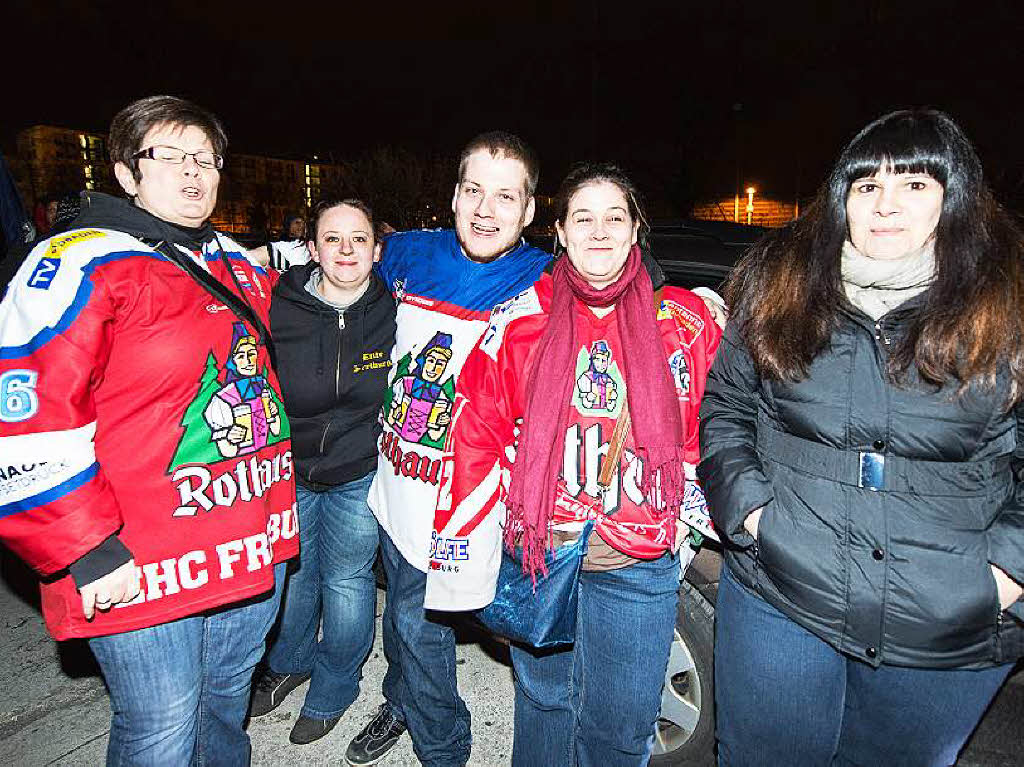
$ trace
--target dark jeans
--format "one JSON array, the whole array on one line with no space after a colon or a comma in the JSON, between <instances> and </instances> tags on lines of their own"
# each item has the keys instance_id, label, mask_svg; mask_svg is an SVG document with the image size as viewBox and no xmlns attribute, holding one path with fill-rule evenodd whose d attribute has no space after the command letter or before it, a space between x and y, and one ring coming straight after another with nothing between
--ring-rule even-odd
<instances>
[{"instance_id":1,"label":"dark jeans","mask_svg":"<svg viewBox=\"0 0 1024 767\"><path fill-rule=\"evenodd\" d=\"M242 726L247 712L253 671L264 650L264 640L277 614L285 564L275 566L276 589L267 595L226 608L143 629L91 639L89 643L109 689L113 713L107 755L107 767L223 766L236 767L250 764L250 741Z\"/></svg>"},{"instance_id":2,"label":"dark jeans","mask_svg":"<svg viewBox=\"0 0 1024 767\"><path fill-rule=\"evenodd\" d=\"M387 577L387 597L382 626L384 650L388 661L388 669L383 682L383 693L396 717L404 721L409 730L415 752L424 767L462 767L469 759L471 744L470 714L457 689L454 633L450 627L430 619L424 609L426 575L407 562L382 527L380 537L382 559Z\"/></svg>"},{"instance_id":3,"label":"dark jeans","mask_svg":"<svg viewBox=\"0 0 1024 767\"><path fill-rule=\"evenodd\" d=\"M658 559L607 572L583 572L581 576L576 643L563 649L540 651L513 645L511 651L515 674L515 732L512 767L636 767L648 764L675 625L680 570L678 556L666 555Z\"/></svg>"},{"instance_id":4,"label":"dark jeans","mask_svg":"<svg viewBox=\"0 0 1024 767\"><path fill-rule=\"evenodd\" d=\"M289 573L283 599L279 633L268 655L268 665L274 673L313 674L300 714L313 719L329 719L340 716L357 699L361 667L372 645L376 589L372 568L378 548L378 526L367 504L368 491L374 475L373 471L367 476L321 492L313 492L299 485L297 495L301 549L297 568ZM322 614L323 638L317 641Z\"/></svg>"},{"instance_id":5,"label":"dark jeans","mask_svg":"<svg viewBox=\"0 0 1024 767\"><path fill-rule=\"evenodd\" d=\"M723 567L716 608L715 680L720 766L729 767L796 765L803 767L851 766L866 767L947 767L955 762L957 755L1010 670L1012 663L981 670L936 670L882 665L877 669L839 653L739 583L727 566Z\"/></svg>"}]
</instances>

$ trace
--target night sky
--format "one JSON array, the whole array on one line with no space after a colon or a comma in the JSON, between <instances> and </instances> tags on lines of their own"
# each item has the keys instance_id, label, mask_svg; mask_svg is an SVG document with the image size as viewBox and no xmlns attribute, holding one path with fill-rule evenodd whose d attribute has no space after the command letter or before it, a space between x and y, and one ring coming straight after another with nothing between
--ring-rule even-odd
<instances>
[{"instance_id":1,"label":"night sky","mask_svg":"<svg viewBox=\"0 0 1024 767\"><path fill-rule=\"evenodd\" d=\"M5 43L5 103L0 145L12 153L16 131L36 122L105 131L114 112L133 98L163 91L195 99L224 118L234 150L288 157L313 154L345 160L379 145L400 145L417 152L453 155L468 138L485 129L504 128L519 133L537 147L542 161L541 190L551 192L571 161L593 157L615 160L634 172L649 198L685 200L733 192L738 165L742 181L783 199L811 193L846 140L868 121L893 108L926 104L950 111L976 143L990 178L1003 201L1024 210L1023 13L1018 2L893 0L768 2L717 0L652 3L635 0L588 3L423 2L416 5L344 0L321 4L293 2L85 2L7 0L0 12Z\"/></svg>"}]
</instances>

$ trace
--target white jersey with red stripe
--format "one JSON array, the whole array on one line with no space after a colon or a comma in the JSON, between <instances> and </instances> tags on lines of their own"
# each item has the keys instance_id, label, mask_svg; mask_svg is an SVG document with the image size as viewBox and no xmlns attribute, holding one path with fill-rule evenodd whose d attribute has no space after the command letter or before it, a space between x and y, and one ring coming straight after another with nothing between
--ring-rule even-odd
<instances>
[{"instance_id":1,"label":"white jersey with red stripe","mask_svg":"<svg viewBox=\"0 0 1024 767\"><path fill-rule=\"evenodd\" d=\"M369 494L369 506L404 558L418 570L427 571L443 451L462 365L486 329L491 309L535 282L549 261L551 256L523 242L504 255L488 263L474 262L464 254L453 229L398 233L385 240L378 271L398 301L396 341L391 357L391 376L381 415L383 429L379 444L378 469Z\"/></svg>"}]
</instances>

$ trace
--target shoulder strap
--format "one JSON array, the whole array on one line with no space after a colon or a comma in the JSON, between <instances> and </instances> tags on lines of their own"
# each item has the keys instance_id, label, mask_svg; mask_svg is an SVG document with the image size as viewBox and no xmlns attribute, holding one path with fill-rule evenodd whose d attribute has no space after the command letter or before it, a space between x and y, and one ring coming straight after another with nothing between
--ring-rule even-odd
<instances>
[{"instance_id":1,"label":"shoulder strap","mask_svg":"<svg viewBox=\"0 0 1024 767\"><path fill-rule=\"evenodd\" d=\"M267 327L251 307L242 297L243 291L225 253L218 246L223 264L234 283L238 293L232 291L177 248L165 241L161 241L150 245L177 265L213 296L228 307L238 319L249 324L258 334L261 342L267 350L272 367L276 370L276 351L273 344L273 340Z\"/></svg>"},{"instance_id":2,"label":"shoulder strap","mask_svg":"<svg viewBox=\"0 0 1024 767\"><path fill-rule=\"evenodd\" d=\"M610 486L613 474L619 463L625 440L630 428L631 422L628 404L628 392L627 397L616 421L609 444L609 448L602 465L602 469L597 480L600 487L606 489ZM654 308L656 312L660 309L664 287L659 287L654 293Z\"/></svg>"}]
</instances>

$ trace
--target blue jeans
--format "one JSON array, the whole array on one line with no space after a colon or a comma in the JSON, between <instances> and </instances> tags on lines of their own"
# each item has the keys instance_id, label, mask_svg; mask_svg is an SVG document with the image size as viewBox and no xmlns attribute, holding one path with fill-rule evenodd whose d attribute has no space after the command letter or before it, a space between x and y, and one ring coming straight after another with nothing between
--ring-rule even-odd
<instances>
[{"instance_id":1,"label":"blue jeans","mask_svg":"<svg viewBox=\"0 0 1024 767\"><path fill-rule=\"evenodd\" d=\"M952 763L1010 670L1012 663L980 670L938 670L881 665L877 669L842 654L807 631L737 581L728 566L723 567L716 607L715 681L720 766L737 767L791 764L807 767L847 766L946 767Z\"/></svg>"},{"instance_id":2,"label":"blue jeans","mask_svg":"<svg viewBox=\"0 0 1024 767\"><path fill-rule=\"evenodd\" d=\"M408 727L416 755L424 767L461 767L467 763L471 748L471 727L470 714L457 689L454 633L450 627L433 619L443 617L424 611L426 575L407 562L382 527L380 533L382 559L387 577L387 597L382 626L384 650L389 665L381 689L395 716Z\"/></svg>"},{"instance_id":3,"label":"blue jeans","mask_svg":"<svg viewBox=\"0 0 1024 767\"><path fill-rule=\"evenodd\" d=\"M164 767L178 765L239 767L250 763L250 742L243 725L247 712L253 671L264 650L264 640L277 614L285 564L275 566L275 590L270 593L219 609L148 628L88 640L99 663L110 694L113 713L107 755L107 767Z\"/></svg>"},{"instance_id":4,"label":"blue jeans","mask_svg":"<svg viewBox=\"0 0 1024 767\"><path fill-rule=\"evenodd\" d=\"M321 492L313 492L297 484L297 496L301 549L297 568L289 573L283 601L279 632L268 655L268 665L275 673L312 674L301 715L315 719L329 719L340 716L356 699L359 691L360 669L371 648L373 639L376 587L372 569L378 546L378 525L367 504L367 495L374 473ZM322 614L323 620L323 638L317 641Z\"/></svg>"},{"instance_id":5,"label":"blue jeans","mask_svg":"<svg viewBox=\"0 0 1024 767\"><path fill-rule=\"evenodd\" d=\"M647 764L653 741L675 625L679 580L679 559L674 554L613 571L581 573L576 642L569 647L541 651L512 644L511 653L515 674L515 693L513 767L639 767Z\"/></svg>"}]
</instances>

